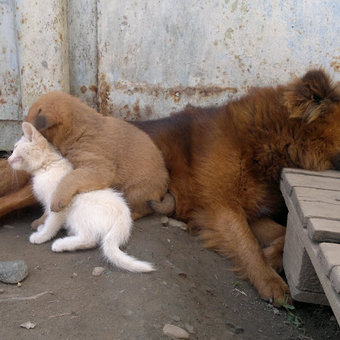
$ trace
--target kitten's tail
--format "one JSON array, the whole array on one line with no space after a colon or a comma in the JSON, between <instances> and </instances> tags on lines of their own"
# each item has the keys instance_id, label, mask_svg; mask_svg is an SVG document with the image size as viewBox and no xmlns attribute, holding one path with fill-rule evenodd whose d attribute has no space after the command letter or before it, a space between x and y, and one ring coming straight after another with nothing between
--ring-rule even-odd
<instances>
[{"instance_id":1,"label":"kitten's tail","mask_svg":"<svg viewBox=\"0 0 340 340\"><path fill-rule=\"evenodd\" d=\"M112 236L115 240L115 235L111 235L110 236L111 232L104 237L102 245L103 252L106 258L112 263L118 267L132 272L148 272L156 270L152 264L148 262L141 261L127 254L120 250L116 243L116 239L113 243L112 240Z\"/></svg>"}]
</instances>

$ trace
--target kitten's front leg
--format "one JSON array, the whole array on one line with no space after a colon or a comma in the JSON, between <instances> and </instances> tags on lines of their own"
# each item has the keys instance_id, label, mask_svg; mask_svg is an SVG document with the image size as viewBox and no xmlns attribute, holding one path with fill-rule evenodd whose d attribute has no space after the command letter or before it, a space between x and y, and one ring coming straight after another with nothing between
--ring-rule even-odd
<instances>
[{"instance_id":1,"label":"kitten's front leg","mask_svg":"<svg viewBox=\"0 0 340 340\"><path fill-rule=\"evenodd\" d=\"M45 223L39 227L37 232L35 232L31 235L29 239L31 243L38 244L44 243L45 242L53 238L58 232L61 228L65 220L65 213L63 212L57 213L51 212L47 217Z\"/></svg>"}]
</instances>

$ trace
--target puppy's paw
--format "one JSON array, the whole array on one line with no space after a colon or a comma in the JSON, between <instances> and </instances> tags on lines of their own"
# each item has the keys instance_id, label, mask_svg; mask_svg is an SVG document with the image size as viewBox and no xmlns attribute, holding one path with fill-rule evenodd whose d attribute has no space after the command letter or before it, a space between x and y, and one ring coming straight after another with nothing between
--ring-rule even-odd
<instances>
[{"instance_id":1,"label":"puppy's paw","mask_svg":"<svg viewBox=\"0 0 340 340\"><path fill-rule=\"evenodd\" d=\"M61 197L55 196L51 203L51 208L50 206L51 211L55 212L59 212L69 205L70 201L71 201L72 197Z\"/></svg>"},{"instance_id":2,"label":"puppy's paw","mask_svg":"<svg viewBox=\"0 0 340 340\"><path fill-rule=\"evenodd\" d=\"M45 214L39 218L35 220L31 223L31 227L33 230L37 230L39 226L40 226L44 223L46 219L46 215Z\"/></svg>"},{"instance_id":3,"label":"puppy's paw","mask_svg":"<svg viewBox=\"0 0 340 340\"><path fill-rule=\"evenodd\" d=\"M63 243L64 243L62 239L56 239L58 240L54 241L51 248L53 252L63 252L65 250L64 247Z\"/></svg>"},{"instance_id":4,"label":"puppy's paw","mask_svg":"<svg viewBox=\"0 0 340 340\"><path fill-rule=\"evenodd\" d=\"M49 238L44 235L40 232L33 232L35 233L31 234L29 239L30 243L36 244L40 244L45 242L49 240Z\"/></svg>"}]
</instances>

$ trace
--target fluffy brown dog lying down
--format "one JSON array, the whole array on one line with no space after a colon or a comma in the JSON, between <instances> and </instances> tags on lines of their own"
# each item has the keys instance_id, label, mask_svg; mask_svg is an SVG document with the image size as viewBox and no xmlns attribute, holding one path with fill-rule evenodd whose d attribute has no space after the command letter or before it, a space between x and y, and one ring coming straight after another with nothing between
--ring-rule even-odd
<instances>
[{"instance_id":1,"label":"fluffy brown dog lying down","mask_svg":"<svg viewBox=\"0 0 340 340\"><path fill-rule=\"evenodd\" d=\"M263 299L284 301L285 296L289 291L287 285L276 272L282 269L282 253L286 229L269 218L280 212L284 204L279 188L280 173L283 167L302 168L312 170L340 169L340 94L323 71L315 70L309 72L303 77L287 85L274 88L254 88L249 94L222 107L205 109L192 107L188 107L182 112L163 119L153 121L137 122L137 126L147 132L163 153L170 175L169 189L176 201L175 213L178 218L188 221L191 228L197 228L206 246L232 258L240 276L249 280L256 288Z\"/></svg>"},{"instance_id":2,"label":"fluffy brown dog lying down","mask_svg":"<svg viewBox=\"0 0 340 340\"><path fill-rule=\"evenodd\" d=\"M60 92L51 92L38 99L29 110L26 120L31 123L53 144L59 149L61 153L70 160L75 169L63 178L58 186L51 204L52 211L59 211L68 205L75 194L82 192L100 189L108 187L114 187L124 192L126 198L132 211L133 218L138 218L152 212L147 203L150 199L161 199L167 190L168 182L168 174L161 153L148 136L143 131L120 119L102 116L76 98L68 94Z\"/></svg>"},{"instance_id":3,"label":"fluffy brown dog lying down","mask_svg":"<svg viewBox=\"0 0 340 340\"><path fill-rule=\"evenodd\" d=\"M190 107L180 113L164 119L134 123L141 129L148 133L162 152L170 175L169 189L176 201L176 217L188 221L190 226L197 229L206 245L233 259L239 274L250 281L257 289L261 297L268 300L284 300L288 287L276 272L282 269L282 252L284 241L285 229L271 219L284 206L279 187L280 173L283 167L303 168L313 170L340 169L340 94L323 71L315 70L307 73L304 77L284 86L273 88L255 88L249 94L222 107L205 109ZM71 155L76 154L79 146L75 138ZM57 125L51 128L51 133L59 129ZM61 144L60 138L54 137L57 145ZM34 119L38 127L40 123L38 119ZM158 173L154 171L153 176L158 177ZM35 112L39 110L39 106L35 106ZM89 144L96 140L88 139ZM29 114L31 122L33 114Z\"/></svg>"}]
</instances>

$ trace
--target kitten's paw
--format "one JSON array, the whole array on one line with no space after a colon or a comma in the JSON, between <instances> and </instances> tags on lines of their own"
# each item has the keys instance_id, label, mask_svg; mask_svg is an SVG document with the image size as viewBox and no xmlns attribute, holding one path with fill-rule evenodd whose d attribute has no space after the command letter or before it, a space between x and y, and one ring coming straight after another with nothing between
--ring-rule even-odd
<instances>
[{"instance_id":1,"label":"kitten's paw","mask_svg":"<svg viewBox=\"0 0 340 340\"><path fill-rule=\"evenodd\" d=\"M41 233L44 227L44 224L42 224L37 227L37 232Z\"/></svg>"},{"instance_id":2,"label":"kitten's paw","mask_svg":"<svg viewBox=\"0 0 340 340\"><path fill-rule=\"evenodd\" d=\"M54 241L51 248L53 252L63 252L65 250L63 244L64 243L62 239L56 239L58 240Z\"/></svg>"},{"instance_id":3,"label":"kitten's paw","mask_svg":"<svg viewBox=\"0 0 340 340\"><path fill-rule=\"evenodd\" d=\"M32 234L31 234L29 239L30 243L36 244L40 244L45 242L49 240L49 238L44 235L40 232L36 232Z\"/></svg>"}]
</instances>

